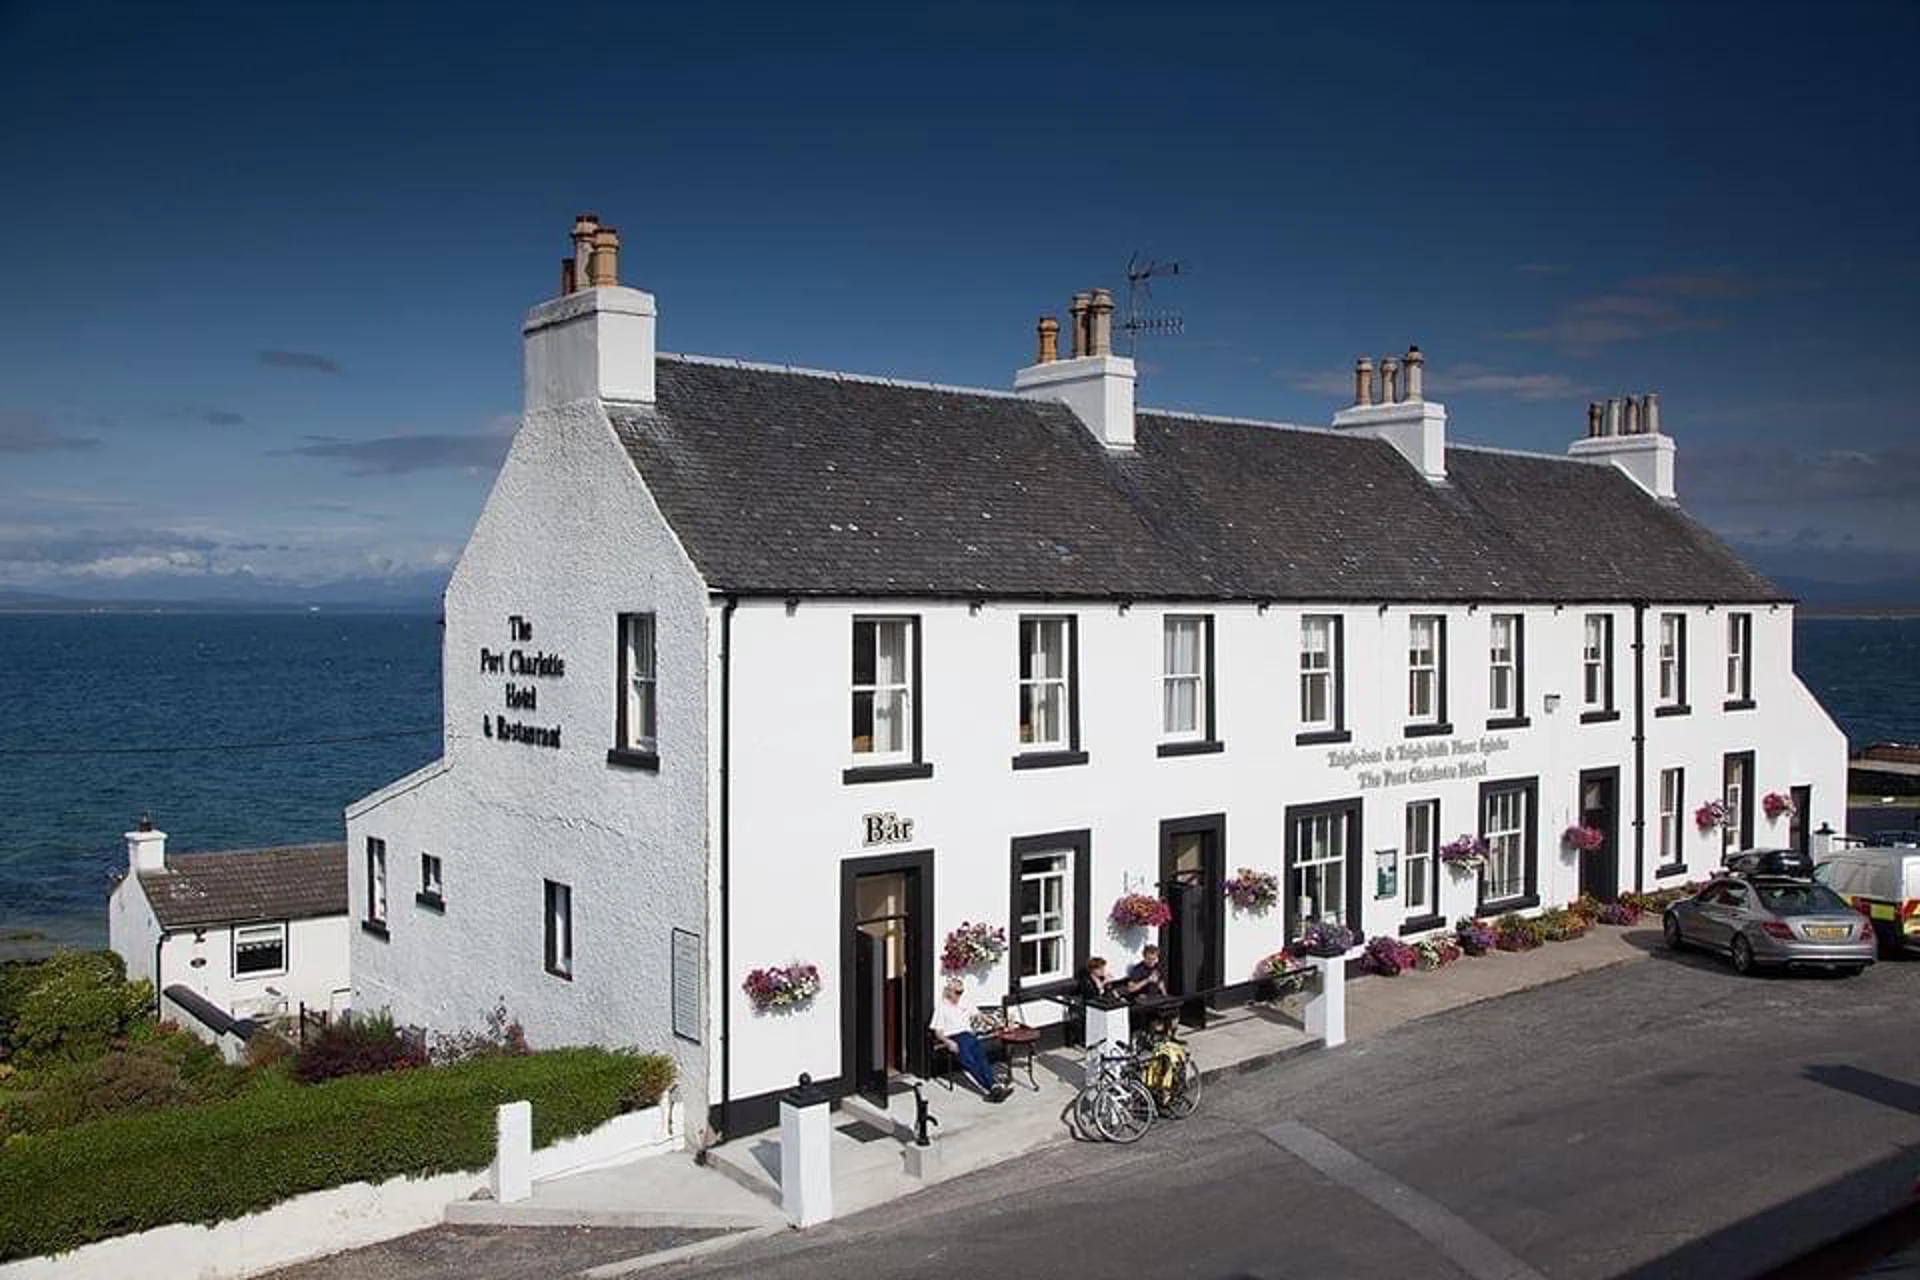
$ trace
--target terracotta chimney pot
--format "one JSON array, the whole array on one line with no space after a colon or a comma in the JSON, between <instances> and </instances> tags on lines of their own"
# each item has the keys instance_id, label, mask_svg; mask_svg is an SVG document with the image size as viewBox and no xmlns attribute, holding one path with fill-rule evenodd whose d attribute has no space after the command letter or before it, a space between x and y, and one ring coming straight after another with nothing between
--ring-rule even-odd
<instances>
[{"instance_id":1,"label":"terracotta chimney pot","mask_svg":"<svg viewBox=\"0 0 1920 1280\"><path fill-rule=\"evenodd\" d=\"M1417 345L1411 345L1406 354L1404 364L1405 377L1404 384L1404 397L1406 401L1418 403L1423 401L1423 384L1424 356Z\"/></svg>"},{"instance_id":2,"label":"terracotta chimney pot","mask_svg":"<svg viewBox=\"0 0 1920 1280\"><path fill-rule=\"evenodd\" d=\"M1102 356L1111 354L1111 319L1114 306L1110 292L1104 288L1093 290L1089 306L1089 355Z\"/></svg>"},{"instance_id":3,"label":"terracotta chimney pot","mask_svg":"<svg viewBox=\"0 0 1920 1280\"><path fill-rule=\"evenodd\" d=\"M1359 406L1370 406L1373 401L1374 379L1374 364L1370 357L1363 355L1357 359L1355 366L1355 380L1354 405Z\"/></svg>"},{"instance_id":4,"label":"terracotta chimney pot","mask_svg":"<svg viewBox=\"0 0 1920 1280\"><path fill-rule=\"evenodd\" d=\"M1069 308L1072 331L1072 357L1079 358L1089 354L1089 319L1090 295L1084 291L1073 295Z\"/></svg>"},{"instance_id":5,"label":"terracotta chimney pot","mask_svg":"<svg viewBox=\"0 0 1920 1280\"><path fill-rule=\"evenodd\" d=\"M1038 351L1036 363L1043 364L1052 363L1058 360L1058 342L1059 322L1053 316L1042 316L1037 323Z\"/></svg>"},{"instance_id":6,"label":"terracotta chimney pot","mask_svg":"<svg viewBox=\"0 0 1920 1280\"><path fill-rule=\"evenodd\" d=\"M570 293L588 287L588 276L595 233L599 225L597 215L592 213L577 214L572 230L574 275L571 286L562 292Z\"/></svg>"},{"instance_id":7,"label":"terracotta chimney pot","mask_svg":"<svg viewBox=\"0 0 1920 1280\"><path fill-rule=\"evenodd\" d=\"M594 231L592 256L589 266L589 283L594 287L613 287L618 285L618 263L619 239L617 230L611 227L601 226Z\"/></svg>"}]
</instances>

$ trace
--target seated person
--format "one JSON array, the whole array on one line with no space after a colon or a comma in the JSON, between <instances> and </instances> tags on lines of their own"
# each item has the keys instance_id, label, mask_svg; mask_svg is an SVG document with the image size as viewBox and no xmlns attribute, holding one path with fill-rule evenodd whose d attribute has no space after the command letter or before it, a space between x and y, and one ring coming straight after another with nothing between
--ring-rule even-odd
<instances>
[{"instance_id":1,"label":"seated person","mask_svg":"<svg viewBox=\"0 0 1920 1280\"><path fill-rule=\"evenodd\" d=\"M979 1036L971 1028L977 1010L975 1006L964 998L965 986L963 979L956 977L948 980L929 1024L931 1031L956 1058L989 1101L997 1103L1005 1100L1011 1090L996 1081Z\"/></svg>"},{"instance_id":2,"label":"seated person","mask_svg":"<svg viewBox=\"0 0 1920 1280\"><path fill-rule=\"evenodd\" d=\"M1168 995L1159 949L1154 943L1143 947L1140 961L1129 967L1125 980L1119 985L1121 991L1128 999L1149 998Z\"/></svg>"},{"instance_id":3,"label":"seated person","mask_svg":"<svg viewBox=\"0 0 1920 1280\"><path fill-rule=\"evenodd\" d=\"M1088 959L1077 981L1074 994L1084 1000L1095 1000L1111 998L1120 994L1113 989L1114 981L1110 973L1107 960L1101 956L1095 955Z\"/></svg>"}]
</instances>

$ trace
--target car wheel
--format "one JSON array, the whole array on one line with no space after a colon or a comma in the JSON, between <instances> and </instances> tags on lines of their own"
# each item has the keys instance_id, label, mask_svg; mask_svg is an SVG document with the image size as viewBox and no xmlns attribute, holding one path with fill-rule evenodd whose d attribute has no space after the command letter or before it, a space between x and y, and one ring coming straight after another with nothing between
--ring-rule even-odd
<instances>
[{"instance_id":1,"label":"car wheel","mask_svg":"<svg viewBox=\"0 0 1920 1280\"><path fill-rule=\"evenodd\" d=\"M1671 951L1678 952L1684 950L1685 942L1679 922L1676 916L1669 914L1663 918L1663 936L1666 947Z\"/></svg>"},{"instance_id":2,"label":"car wheel","mask_svg":"<svg viewBox=\"0 0 1920 1280\"><path fill-rule=\"evenodd\" d=\"M1733 940L1730 953L1732 965L1736 972L1743 975L1752 975L1756 967L1751 945L1743 936L1736 936Z\"/></svg>"}]
</instances>

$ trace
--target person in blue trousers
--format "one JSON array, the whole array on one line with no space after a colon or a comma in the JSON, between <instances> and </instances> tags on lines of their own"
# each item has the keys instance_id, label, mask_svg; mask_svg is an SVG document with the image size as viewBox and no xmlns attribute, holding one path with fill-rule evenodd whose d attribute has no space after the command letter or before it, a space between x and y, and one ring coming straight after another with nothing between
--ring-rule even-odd
<instances>
[{"instance_id":1,"label":"person in blue trousers","mask_svg":"<svg viewBox=\"0 0 1920 1280\"><path fill-rule=\"evenodd\" d=\"M1010 1090L995 1080L984 1046L972 1027L977 1010L965 997L965 982L957 977L948 979L930 1022L930 1030L957 1059L988 1100L996 1103L1004 1101Z\"/></svg>"}]
</instances>

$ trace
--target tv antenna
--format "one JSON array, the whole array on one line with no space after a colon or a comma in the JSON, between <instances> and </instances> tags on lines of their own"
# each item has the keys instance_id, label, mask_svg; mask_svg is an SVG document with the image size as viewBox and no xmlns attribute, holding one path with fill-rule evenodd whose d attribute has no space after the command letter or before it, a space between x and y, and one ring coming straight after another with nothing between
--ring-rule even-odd
<instances>
[{"instance_id":1,"label":"tv antenna","mask_svg":"<svg viewBox=\"0 0 1920 1280\"><path fill-rule=\"evenodd\" d=\"M1184 320L1177 312L1152 310L1152 280L1180 274L1188 268L1185 262L1144 259L1137 252L1130 256L1127 272L1128 290L1126 315L1120 326L1125 338L1128 357L1134 356L1139 338L1144 335L1167 335L1183 333Z\"/></svg>"}]
</instances>

